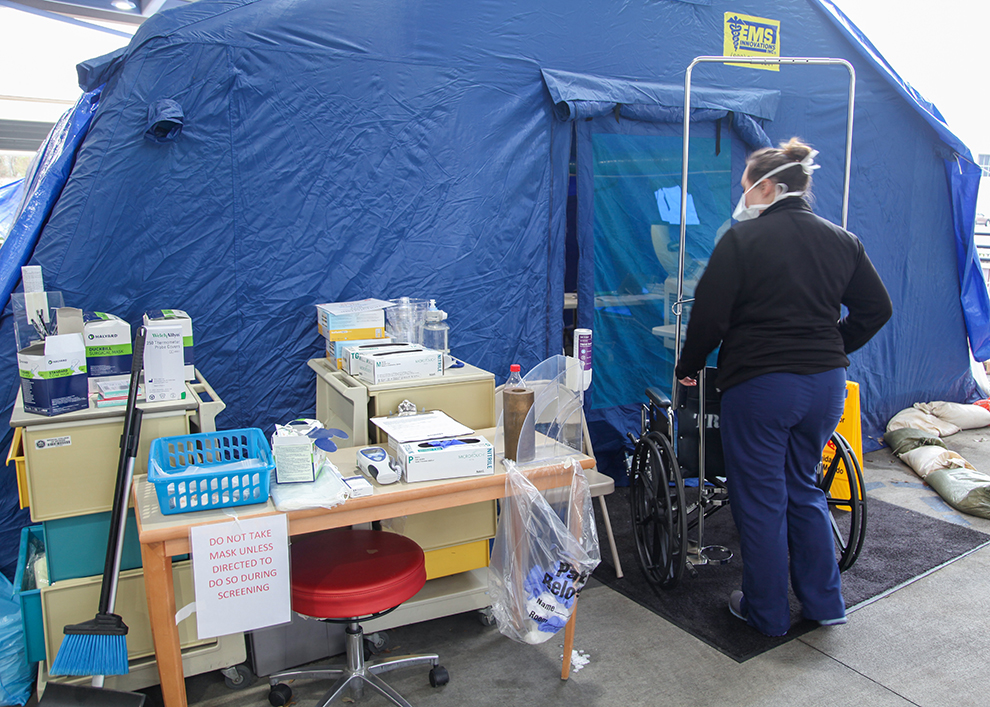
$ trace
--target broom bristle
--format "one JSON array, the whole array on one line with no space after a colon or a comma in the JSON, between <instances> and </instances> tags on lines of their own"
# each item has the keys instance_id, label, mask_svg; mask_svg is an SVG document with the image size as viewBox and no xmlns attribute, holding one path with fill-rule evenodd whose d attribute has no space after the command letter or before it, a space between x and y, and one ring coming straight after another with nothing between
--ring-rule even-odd
<instances>
[{"instance_id":1,"label":"broom bristle","mask_svg":"<svg viewBox=\"0 0 990 707\"><path fill-rule=\"evenodd\" d=\"M129 672L126 641L127 627L118 616L111 614L99 614L94 620L63 628L65 635L48 674L54 676L123 675Z\"/></svg>"}]
</instances>

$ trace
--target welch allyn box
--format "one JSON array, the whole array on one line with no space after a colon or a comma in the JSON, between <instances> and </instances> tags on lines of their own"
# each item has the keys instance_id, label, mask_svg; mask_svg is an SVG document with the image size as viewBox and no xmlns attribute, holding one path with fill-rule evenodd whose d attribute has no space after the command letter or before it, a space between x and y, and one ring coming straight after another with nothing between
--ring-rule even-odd
<instances>
[{"instance_id":1,"label":"welch allyn box","mask_svg":"<svg viewBox=\"0 0 990 707\"><path fill-rule=\"evenodd\" d=\"M489 475L494 474L494 448L486 439L479 437L466 437L457 439L435 440L399 443L396 456L402 466L405 482L412 482Z\"/></svg>"},{"instance_id":2,"label":"welch allyn box","mask_svg":"<svg viewBox=\"0 0 990 707\"><path fill-rule=\"evenodd\" d=\"M181 324L182 329L183 357L183 374L186 380L195 380L193 337L192 320L186 312L176 309L162 309L160 310L150 310L143 315L143 322L145 326L157 322L175 322Z\"/></svg>"},{"instance_id":3,"label":"welch allyn box","mask_svg":"<svg viewBox=\"0 0 990 707\"><path fill-rule=\"evenodd\" d=\"M185 395L185 385L183 357L183 348L184 333L180 323L169 321L154 321L146 325L147 331L143 356L146 400L150 402L183 399Z\"/></svg>"}]
</instances>

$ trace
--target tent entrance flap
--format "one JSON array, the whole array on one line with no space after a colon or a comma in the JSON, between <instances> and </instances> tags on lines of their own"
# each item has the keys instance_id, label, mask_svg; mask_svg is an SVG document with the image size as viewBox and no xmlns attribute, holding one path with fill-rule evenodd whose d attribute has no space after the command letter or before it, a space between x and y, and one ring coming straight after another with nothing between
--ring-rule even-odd
<instances>
[{"instance_id":1,"label":"tent entrance flap","mask_svg":"<svg viewBox=\"0 0 990 707\"><path fill-rule=\"evenodd\" d=\"M578 205L577 228L581 254L578 299L595 305L581 310L582 326L590 326L595 333L594 384L590 397L593 410L640 403L645 387L662 385L673 379L675 319L671 308L677 292L677 270L680 248L678 239L680 192L680 137L677 125L616 121L610 117L577 123ZM718 237L729 228L734 180L746 148L726 127L714 121L701 123L692 142L690 207L687 214L686 267L691 284L704 270Z\"/></svg>"}]
</instances>

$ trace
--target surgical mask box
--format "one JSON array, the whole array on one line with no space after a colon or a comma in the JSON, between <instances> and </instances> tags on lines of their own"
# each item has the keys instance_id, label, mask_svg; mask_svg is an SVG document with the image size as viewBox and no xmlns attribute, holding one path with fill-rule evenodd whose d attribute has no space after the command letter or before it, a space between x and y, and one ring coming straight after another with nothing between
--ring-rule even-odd
<instances>
[{"instance_id":1,"label":"surgical mask box","mask_svg":"<svg viewBox=\"0 0 990 707\"><path fill-rule=\"evenodd\" d=\"M48 416L53 416L89 407L85 344L83 340L82 311L74 310L76 316L65 314L58 319L59 334L47 336L44 340L33 343L18 352L18 366L20 375L23 405L26 412Z\"/></svg>"},{"instance_id":2,"label":"surgical mask box","mask_svg":"<svg viewBox=\"0 0 990 707\"><path fill-rule=\"evenodd\" d=\"M385 311L381 304L387 304L377 300L366 300L361 302L316 304L318 319L318 331L328 341L355 341L384 338L385 334ZM362 308L366 302L368 308Z\"/></svg>"},{"instance_id":3,"label":"surgical mask box","mask_svg":"<svg viewBox=\"0 0 990 707\"><path fill-rule=\"evenodd\" d=\"M348 370L347 349L364 345L391 344L393 339L387 337L386 338L351 341L336 341L326 340L326 357L331 365L346 372Z\"/></svg>"},{"instance_id":4,"label":"surgical mask box","mask_svg":"<svg viewBox=\"0 0 990 707\"><path fill-rule=\"evenodd\" d=\"M145 399L149 402L179 400L185 398L185 380L184 349L185 331L180 321L172 320L149 321L145 325L147 330L144 347L143 363L145 386Z\"/></svg>"},{"instance_id":5,"label":"surgical mask box","mask_svg":"<svg viewBox=\"0 0 990 707\"><path fill-rule=\"evenodd\" d=\"M196 380L195 374L192 320L186 312L176 309L164 309L160 310L150 310L143 315L143 322L145 326L157 322L176 322L181 324L183 351L183 374L186 380Z\"/></svg>"},{"instance_id":6,"label":"surgical mask box","mask_svg":"<svg viewBox=\"0 0 990 707\"><path fill-rule=\"evenodd\" d=\"M397 457L403 469L404 481L414 482L490 475L494 473L494 446L484 438L476 437L466 437L450 440L436 440L402 443L398 445Z\"/></svg>"},{"instance_id":7,"label":"surgical mask box","mask_svg":"<svg viewBox=\"0 0 990 707\"><path fill-rule=\"evenodd\" d=\"M83 334L85 344L90 393L98 392L99 382L128 382L131 368L132 350L131 329L129 323L114 315L100 312L83 312L84 329Z\"/></svg>"},{"instance_id":8,"label":"surgical mask box","mask_svg":"<svg viewBox=\"0 0 990 707\"><path fill-rule=\"evenodd\" d=\"M443 352L417 347L417 350L397 350L372 353L359 353L353 361L351 374L370 384L379 384L440 376L443 372Z\"/></svg>"}]
</instances>

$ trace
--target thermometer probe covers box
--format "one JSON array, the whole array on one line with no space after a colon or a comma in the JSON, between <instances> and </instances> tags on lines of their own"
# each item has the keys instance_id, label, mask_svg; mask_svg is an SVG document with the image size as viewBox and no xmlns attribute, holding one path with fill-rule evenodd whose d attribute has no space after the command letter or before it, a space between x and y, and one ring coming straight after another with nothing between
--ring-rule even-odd
<instances>
[{"instance_id":1,"label":"thermometer probe covers box","mask_svg":"<svg viewBox=\"0 0 990 707\"><path fill-rule=\"evenodd\" d=\"M494 449L491 443L480 437L468 437L458 439L418 441L399 444L396 456L402 466L405 482L413 482L490 475L494 473Z\"/></svg>"},{"instance_id":2,"label":"thermometer probe covers box","mask_svg":"<svg viewBox=\"0 0 990 707\"><path fill-rule=\"evenodd\" d=\"M195 380L192 320L186 312L176 309L162 309L160 310L150 310L143 315L143 322L145 326L158 322L176 322L181 324L183 351L183 374L186 380Z\"/></svg>"},{"instance_id":3,"label":"thermometer probe covers box","mask_svg":"<svg viewBox=\"0 0 990 707\"><path fill-rule=\"evenodd\" d=\"M185 395L185 386L183 349L184 331L181 324L176 321L153 321L146 325L147 332L145 341L143 358L145 386L145 397L148 402L183 399Z\"/></svg>"}]
</instances>

